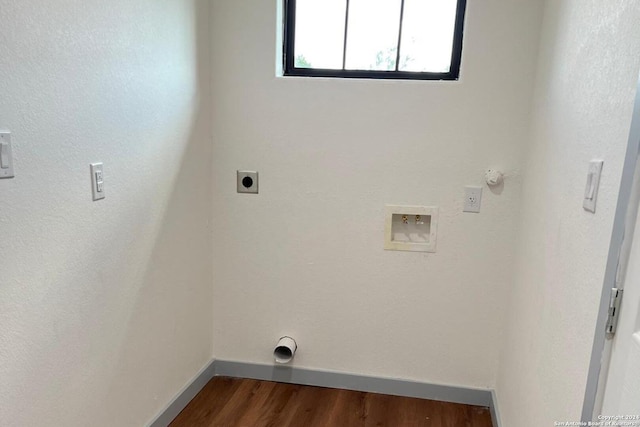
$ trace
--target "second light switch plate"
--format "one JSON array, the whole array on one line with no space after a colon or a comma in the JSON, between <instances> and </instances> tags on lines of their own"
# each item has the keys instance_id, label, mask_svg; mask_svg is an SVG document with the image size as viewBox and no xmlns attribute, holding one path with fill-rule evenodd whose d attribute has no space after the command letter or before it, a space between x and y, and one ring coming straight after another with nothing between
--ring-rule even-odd
<instances>
[{"instance_id":1,"label":"second light switch plate","mask_svg":"<svg viewBox=\"0 0 640 427\"><path fill-rule=\"evenodd\" d=\"M7 132L0 132L0 179L7 178L13 178L14 176L13 158L11 142L11 133Z\"/></svg>"},{"instance_id":2,"label":"second light switch plate","mask_svg":"<svg viewBox=\"0 0 640 427\"><path fill-rule=\"evenodd\" d=\"M583 202L583 208L589 212L595 213L601 174L603 166L603 160L592 160L589 165L587 180Z\"/></svg>"},{"instance_id":3,"label":"second light switch plate","mask_svg":"<svg viewBox=\"0 0 640 427\"><path fill-rule=\"evenodd\" d=\"M105 198L104 184L103 163L94 163L90 165L91 176L92 190L93 201L101 200Z\"/></svg>"}]
</instances>

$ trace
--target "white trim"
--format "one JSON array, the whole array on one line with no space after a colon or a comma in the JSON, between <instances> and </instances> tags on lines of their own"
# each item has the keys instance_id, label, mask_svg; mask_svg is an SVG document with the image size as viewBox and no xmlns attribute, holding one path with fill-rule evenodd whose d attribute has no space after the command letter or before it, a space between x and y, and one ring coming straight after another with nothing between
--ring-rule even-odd
<instances>
[{"instance_id":1,"label":"white trim","mask_svg":"<svg viewBox=\"0 0 640 427\"><path fill-rule=\"evenodd\" d=\"M623 168L619 193L615 214L612 233L597 319L584 398L581 418L582 422L594 421L598 411L598 402L604 386L601 376L608 367L606 363L609 359L610 346L606 346L606 333L605 328L607 320L611 289L616 282L619 258L624 248L624 238L633 187L637 171L636 169L640 151L640 78L637 84L633 115Z\"/></svg>"}]
</instances>

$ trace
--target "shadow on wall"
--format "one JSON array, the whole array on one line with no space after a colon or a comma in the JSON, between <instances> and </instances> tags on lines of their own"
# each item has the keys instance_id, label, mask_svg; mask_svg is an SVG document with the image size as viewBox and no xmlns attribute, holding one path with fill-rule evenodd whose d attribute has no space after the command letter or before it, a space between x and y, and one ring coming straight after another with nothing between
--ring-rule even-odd
<instances>
[{"instance_id":1,"label":"shadow on wall","mask_svg":"<svg viewBox=\"0 0 640 427\"><path fill-rule=\"evenodd\" d=\"M1 118L16 130L16 179L3 183L0 216L4 240L0 242L2 280L0 284L0 396L0 424L87 426L139 426L156 416L182 386L212 357L212 287L210 222L211 214L211 144L209 140L209 0L155 2L151 0L117 1L105 6L94 0L86 8L77 1L36 8L28 1L3 2L0 21L27 22L31 27L17 31L0 27L0 38L7 36L9 67L0 67L0 91L4 99L15 100ZM90 203L88 160L105 162L105 200ZM39 35L51 29L59 30L46 38ZM7 257L2 249L12 245ZM44 184L39 175L48 174Z\"/></svg>"},{"instance_id":2,"label":"shadow on wall","mask_svg":"<svg viewBox=\"0 0 640 427\"><path fill-rule=\"evenodd\" d=\"M138 244L138 250L149 252L149 259L143 269L135 290L131 290L132 299L119 301L127 308L121 314L127 317L118 342L119 348L112 353L111 381L106 396L104 425L140 425L156 416L193 375L212 358L212 283L210 222L211 218L211 147L209 125L209 56L208 9L203 1L199 1L194 19L196 44L193 57L198 62L195 91L197 109L192 116L191 130L180 161L174 169L164 171L170 174L177 173L160 219L155 225L148 222L148 207L144 207L138 214L138 229L153 227L154 242ZM122 409L140 406L141 412L129 412Z\"/></svg>"}]
</instances>

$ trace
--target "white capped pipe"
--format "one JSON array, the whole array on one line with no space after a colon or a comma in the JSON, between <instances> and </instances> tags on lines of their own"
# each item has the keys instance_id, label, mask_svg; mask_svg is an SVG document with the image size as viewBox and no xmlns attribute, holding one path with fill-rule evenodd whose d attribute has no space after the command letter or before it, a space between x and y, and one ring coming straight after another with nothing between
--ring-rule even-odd
<instances>
[{"instance_id":1,"label":"white capped pipe","mask_svg":"<svg viewBox=\"0 0 640 427\"><path fill-rule=\"evenodd\" d=\"M274 356L276 363L285 364L290 362L293 358L297 349L297 345L296 341L292 338L287 336L283 336L278 342L274 350Z\"/></svg>"}]
</instances>

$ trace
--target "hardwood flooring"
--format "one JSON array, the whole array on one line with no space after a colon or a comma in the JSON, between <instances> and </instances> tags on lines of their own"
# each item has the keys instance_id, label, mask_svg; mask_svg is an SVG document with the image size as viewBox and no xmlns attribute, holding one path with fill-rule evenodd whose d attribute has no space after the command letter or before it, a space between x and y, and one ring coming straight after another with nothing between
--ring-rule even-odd
<instances>
[{"instance_id":1,"label":"hardwood flooring","mask_svg":"<svg viewBox=\"0 0 640 427\"><path fill-rule=\"evenodd\" d=\"M345 390L287 384L254 380L217 377L210 381L170 425L170 427L359 427L385 426L392 427L412 426L439 427L492 427L490 413L488 408L427 400Z\"/></svg>"}]
</instances>

